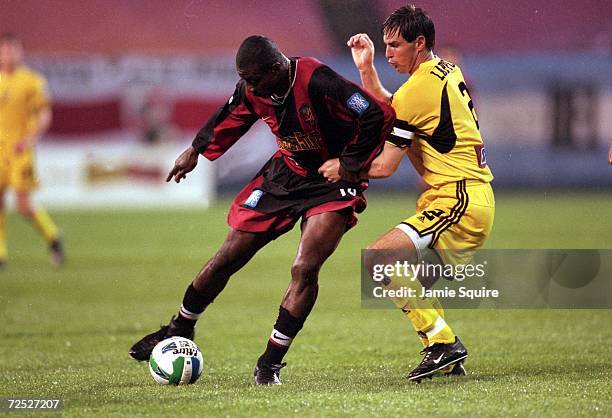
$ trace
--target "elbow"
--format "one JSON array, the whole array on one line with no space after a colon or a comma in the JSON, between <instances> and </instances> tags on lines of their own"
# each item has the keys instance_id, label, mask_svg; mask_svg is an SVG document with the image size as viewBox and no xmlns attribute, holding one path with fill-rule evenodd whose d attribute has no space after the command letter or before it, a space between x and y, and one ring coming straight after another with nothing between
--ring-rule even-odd
<instances>
[{"instance_id":1,"label":"elbow","mask_svg":"<svg viewBox=\"0 0 612 418\"><path fill-rule=\"evenodd\" d=\"M380 164L382 165L373 165L372 169L369 172L369 178L377 179L390 177L390 176L394 174L396 167L392 167L388 165L384 165Z\"/></svg>"},{"instance_id":2,"label":"elbow","mask_svg":"<svg viewBox=\"0 0 612 418\"><path fill-rule=\"evenodd\" d=\"M385 178L389 177L393 175L395 171L395 168L393 167L387 166L383 166L380 172L380 178Z\"/></svg>"}]
</instances>

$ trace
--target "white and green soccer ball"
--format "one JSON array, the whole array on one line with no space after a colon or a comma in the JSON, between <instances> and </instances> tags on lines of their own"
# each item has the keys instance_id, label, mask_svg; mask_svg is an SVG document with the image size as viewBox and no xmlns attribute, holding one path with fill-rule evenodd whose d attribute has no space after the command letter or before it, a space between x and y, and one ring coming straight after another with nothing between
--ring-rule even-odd
<instances>
[{"instance_id":1,"label":"white and green soccer ball","mask_svg":"<svg viewBox=\"0 0 612 418\"><path fill-rule=\"evenodd\" d=\"M149 369L153 378L157 383L165 385L173 385L190 384L195 383L202 373L204 363L202 353L194 342L185 338L176 336L161 341L155 346L150 357L149 364Z\"/></svg>"}]
</instances>

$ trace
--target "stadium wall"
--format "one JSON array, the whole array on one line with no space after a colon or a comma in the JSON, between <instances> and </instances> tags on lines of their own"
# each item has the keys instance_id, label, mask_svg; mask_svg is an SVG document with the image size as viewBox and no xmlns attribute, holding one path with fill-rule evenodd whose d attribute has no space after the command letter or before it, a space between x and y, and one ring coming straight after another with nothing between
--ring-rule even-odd
<instances>
[{"instance_id":1,"label":"stadium wall","mask_svg":"<svg viewBox=\"0 0 612 418\"><path fill-rule=\"evenodd\" d=\"M183 52L192 53L233 51L243 38L252 34L265 34L276 40L283 49L295 55L306 54L317 55L346 52L345 41L334 36L342 27L326 25L326 11L319 0L232 0L223 2L212 0L177 0L170 2L163 0L65 0L61 1L19 0L1 0L0 29L21 33L28 50L39 53L99 53L115 55L143 52L156 54ZM609 24L612 6L609 0L516 0L508 3L495 0L474 0L452 1L421 0L414 3L428 12L435 20L437 45L450 44L459 45L468 53L483 54L531 51L547 51L555 53L573 52L603 48L609 50L611 39ZM400 0L370 0L367 7L360 7L364 2L335 0L346 5L343 11L355 21L370 21L376 29L390 13L408 2ZM366 31L370 24L358 30Z\"/></svg>"},{"instance_id":2,"label":"stadium wall","mask_svg":"<svg viewBox=\"0 0 612 418\"><path fill-rule=\"evenodd\" d=\"M182 181L180 186L164 181L177 155L184 149L176 144L165 144L152 147L139 144L116 135L112 135L101 140L74 141L68 144L46 142L39 145L38 154L38 171L40 179L40 189L36 195L37 200L55 208L158 208L206 207L214 201L216 192L214 168L211 162L201 160L197 170Z\"/></svg>"}]
</instances>

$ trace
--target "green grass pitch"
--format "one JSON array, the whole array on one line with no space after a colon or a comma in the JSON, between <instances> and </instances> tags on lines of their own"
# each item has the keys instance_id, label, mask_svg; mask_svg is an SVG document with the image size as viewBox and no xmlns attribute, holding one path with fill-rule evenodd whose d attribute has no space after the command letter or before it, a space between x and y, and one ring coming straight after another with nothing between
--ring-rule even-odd
<instances>
[{"instance_id":1,"label":"green grass pitch","mask_svg":"<svg viewBox=\"0 0 612 418\"><path fill-rule=\"evenodd\" d=\"M420 361L420 345L408 321L395 310L361 310L359 292L359 249L413 212L415 196L371 196L369 209L360 217L360 225L348 234L321 272L319 301L286 358L282 387L254 387L251 380L254 363L263 350L289 277L289 270L299 239L298 228L262 250L249 265L233 277L225 291L206 312L194 338L205 355L205 372L195 386L165 387L154 384L146 365L133 362L126 353L131 344L175 313L188 283L225 237L227 201L221 201L209 210L137 211L71 211L51 212L65 232L69 263L60 271L52 271L41 239L13 213L8 216L10 262L0 275L0 397L63 398L67 416L407 416L611 416L612 310L454 310L447 313L448 320L469 349L468 376L457 379L435 378L418 385L406 381L404 375ZM486 248L612 248L612 196L608 193L559 193L498 194L495 228Z\"/></svg>"}]
</instances>

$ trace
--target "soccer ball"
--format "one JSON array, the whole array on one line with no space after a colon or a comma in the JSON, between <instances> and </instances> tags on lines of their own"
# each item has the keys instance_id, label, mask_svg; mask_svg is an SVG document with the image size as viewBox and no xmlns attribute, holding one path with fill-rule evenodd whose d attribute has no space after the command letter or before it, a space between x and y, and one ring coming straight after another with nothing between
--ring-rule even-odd
<instances>
[{"instance_id":1,"label":"soccer ball","mask_svg":"<svg viewBox=\"0 0 612 418\"><path fill-rule=\"evenodd\" d=\"M176 336L161 341L155 346L150 357L149 364L149 370L154 380L158 383L164 385L170 385L191 384L197 381L201 374L203 369L203 357L200 350L194 342L185 338Z\"/></svg>"}]
</instances>

